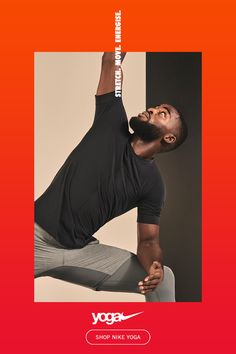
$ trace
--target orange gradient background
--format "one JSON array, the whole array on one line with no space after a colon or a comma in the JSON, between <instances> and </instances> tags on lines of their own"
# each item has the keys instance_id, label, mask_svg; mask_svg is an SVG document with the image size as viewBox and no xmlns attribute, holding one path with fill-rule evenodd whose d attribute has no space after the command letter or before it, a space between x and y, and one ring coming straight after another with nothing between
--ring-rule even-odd
<instances>
[{"instance_id":1,"label":"orange gradient background","mask_svg":"<svg viewBox=\"0 0 236 354\"><path fill-rule=\"evenodd\" d=\"M2 153L1 164L1 279L1 337L0 352L5 353L66 353L121 352L167 354L234 353L235 347L235 245L235 140L234 136L236 127L235 112L235 9L233 1L103 1L86 2L70 1L2 1L1 11L1 149ZM33 303L33 206L34 184L34 51L61 51L114 51L114 11L122 9L122 51L201 51L203 55L203 225L203 303ZM150 331L152 338L147 346L103 346L97 347L88 345L85 340L85 332L92 328L91 312L124 312L131 313L145 311L142 315L133 318L123 324L116 324L111 328L144 328Z\"/></svg>"}]
</instances>

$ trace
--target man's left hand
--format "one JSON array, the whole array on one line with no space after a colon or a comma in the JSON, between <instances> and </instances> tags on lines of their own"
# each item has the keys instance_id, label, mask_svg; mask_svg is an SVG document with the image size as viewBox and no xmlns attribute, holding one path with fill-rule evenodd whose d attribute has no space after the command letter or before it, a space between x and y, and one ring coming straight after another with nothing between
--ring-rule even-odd
<instances>
[{"instance_id":1,"label":"man's left hand","mask_svg":"<svg viewBox=\"0 0 236 354\"><path fill-rule=\"evenodd\" d=\"M146 276L144 280L139 282L138 285L141 293L144 294L145 294L154 290L159 283L163 280L164 276L164 272L162 267L160 263L156 261L154 261L150 267L149 270L148 274L150 275Z\"/></svg>"}]
</instances>

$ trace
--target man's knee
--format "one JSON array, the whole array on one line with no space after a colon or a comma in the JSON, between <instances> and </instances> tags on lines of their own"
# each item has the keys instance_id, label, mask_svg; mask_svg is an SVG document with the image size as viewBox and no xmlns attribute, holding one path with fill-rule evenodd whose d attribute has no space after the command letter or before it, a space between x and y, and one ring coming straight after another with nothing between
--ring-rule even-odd
<instances>
[{"instance_id":1,"label":"man's knee","mask_svg":"<svg viewBox=\"0 0 236 354\"><path fill-rule=\"evenodd\" d=\"M175 277L173 272L171 268L167 266L164 266L164 279L166 279L171 282L175 282Z\"/></svg>"},{"instance_id":2,"label":"man's knee","mask_svg":"<svg viewBox=\"0 0 236 354\"><path fill-rule=\"evenodd\" d=\"M159 301L164 302L175 302L175 277L173 271L168 266L164 266L164 277L162 282L157 286L156 290L158 294L159 300Z\"/></svg>"}]
</instances>

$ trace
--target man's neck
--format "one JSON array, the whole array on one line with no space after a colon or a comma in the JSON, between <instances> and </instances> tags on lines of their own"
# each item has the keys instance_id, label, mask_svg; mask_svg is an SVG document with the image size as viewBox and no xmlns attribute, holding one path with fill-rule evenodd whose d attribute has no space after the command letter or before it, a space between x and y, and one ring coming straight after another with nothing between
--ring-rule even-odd
<instances>
[{"instance_id":1,"label":"man's neck","mask_svg":"<svg viewBox=\"0 0 236 354\"><path fill-rule=\"evenodd\" d=\"M145 142L133 134L131 138L131 145L136 155L148 160L152 160L155 156L157 151L157 147L159 146L159 142L157 141L149 142Z\"/></svg>"}]
</instances>

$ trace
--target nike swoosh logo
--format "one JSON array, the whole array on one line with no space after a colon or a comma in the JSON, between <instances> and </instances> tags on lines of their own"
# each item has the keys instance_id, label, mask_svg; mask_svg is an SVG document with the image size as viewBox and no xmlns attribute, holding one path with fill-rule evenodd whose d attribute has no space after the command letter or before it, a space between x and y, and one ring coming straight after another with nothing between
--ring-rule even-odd
<instances>
[{"instance_id":1,"label":"nike swoosh logo","mask_svg":"<svg viewBox=\"0 0 236 354\"><path fill-rule=\"evenodd\" d=\"M137 313L126 316L122 313L122 320L126 320L130 318L138 315L144 312L140 312L138 313Z\"/></svg>"}]
</instances>

